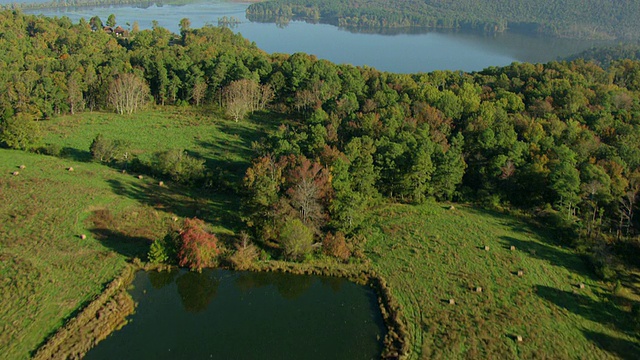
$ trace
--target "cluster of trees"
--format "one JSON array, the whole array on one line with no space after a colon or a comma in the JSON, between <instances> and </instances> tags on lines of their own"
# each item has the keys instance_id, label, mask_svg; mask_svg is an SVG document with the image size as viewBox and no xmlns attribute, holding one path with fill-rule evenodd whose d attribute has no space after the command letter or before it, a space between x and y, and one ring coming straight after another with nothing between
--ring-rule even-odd
<instances>
[{"instance_id":1,"label":"cluster of trees","mask_svg":"<svg viewBox=\"0 0 640 360\"><path fill-rule=\"evenodd\" d=\"M148 87L150 101L160 104L219 104L239 122L247 113L268 107L285 119L280 127L255 144L255 157L242 185L246 223L256 239L281 250L285 258L303 259L321 243L326 253L345 259L358 250L353 239L368 209L380 201L422 202L428 199L481 202L491 206L509 206L551 215L561 223L581 229L587 238L636 235L640 168L640 62L627 60L614 62L606 69L584 61L520 64L473 73L438 71L427 74L394 74L346 65L338 65L303 54L269 55L226 28L207 27L192 30L184 19L179 36L157 26L122 39L94 30L84 21L74 25L67 19L50 19L23 15L18 12L0 12L4 28L0 43L0 89L0 142L23 149L35 119L89 109L118 108L109 104L110 86L127 75ZM178 176L184 167L206 175L201 161L190 159L181 150L158 156L166 175ZM113 143L91 147L98 159L109 159Z\"/></svg>"},{"instance_id":2,"label":"cluster of trees","mask_svg":"<svg viewBox=\"0 0 640 360\"><path fill-rule=\"evenodd\" d=\"M640 191L640 63L628 60L616 62L607 70L583 61L542 64L519 64L472 73L438 71L428 74L400 75L334 64L302 54L295 54L272 66L274 70L267 81L275 90L277 107L292 118L257 147L258 155L246 176L248 226L256 230L256 238L274 242L287 253L284 234L290 233L291 218L312 232L316 241L325 240L321 234L332 232L348 240L357 230L367 209L383 199L419 204L429 198L439 200L476 201L494 207L515 207L550 216L556 223L580 229L586 238L621 237L636 234L637 220L634 216Z\"/></svg>"},{"instance_id":3,"label":"cluster of trees","mask_svg":"<svg viewBox=\"0 0 640 360\"><path fill-rule=\"evenodd\" d=\"M55 19L24 15L17 11L2 11L0 15L3 31L0 40L0 86L3 90L0 94L0 118L3 128L3 144L18 148L29 148L36 138L25 136L36 131L23 131L18 128L35 128L34 122L61 114L71 114L87 110L109 109L125 114L135 112L151 100L159 104L197 104L217 98L224 88L234 81L249 79L258 83L270 70L270 60L265 54L239 35L235 35L228 29L212 27L189 31L188 21L180 22L183 27L182 37L156 25L150 30L132 32L131 36L125 38L92 29L103 22L94 16L89 23L83 19L75 25L66 17ZM263 107L263 102L258 102L250 110ZM261 99L269 99L268 91L264 90Z\"/></svg>"},{"instance_id":4,"label":"cluster of trees","mask_svg":"<svg viewBox=\"0 0 640 360\"><path fill-rule=\"evenodd\" d=\"M323 21L344 27L361 28L416 27L441 28L465 28L496 32L501 32L511 27L528 29L559 36L594 38L640 38L640 29L636 20L640 15L640 5L637 1L613 2L602 0L594 0L586 2L578 0L549 0L530 2L511 0L481 1L469 0L420 0L400 1L324 0L320 1L302 0L271 0L252 4L247 10L247 16L251 21L286 22L292 19L315 21Z\"/></svg>"},{"instance_id":5,"label":"cluster of trees","mask_svg":"<svg viewBox=\"0 0 640 360\"><path fill-rule=\"evenodd\" d=\"M218 262L218 257L221 251L219 247L217 237L206 229L206 224L202 220L195 218L185 218L181 227L170 231L165 238L157 240L153 242L148 254L149 260L153 263L174 264L194 270L200 271L204 268L217 266Z\"/></svg>"}]
</instances>

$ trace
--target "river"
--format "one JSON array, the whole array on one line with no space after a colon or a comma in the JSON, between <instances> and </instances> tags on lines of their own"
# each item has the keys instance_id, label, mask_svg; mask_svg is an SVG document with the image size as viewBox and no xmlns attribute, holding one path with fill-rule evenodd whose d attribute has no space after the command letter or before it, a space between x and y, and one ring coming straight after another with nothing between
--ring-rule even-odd
<instances>
[{"instance_id":1,"label":"river","mask_svg":"<svg viewBox=\"0 0 640 360\"><path fill-rule=\"evenodd\" d=\"M66 16L75 22L82 18L88 19L97 14L105 23L109 14L115 14L118 25L129 29L136 20L142 29L151 28L154 19L161 26L178 33L181 18L189 18L194 29L208 24L217 26L217 20L224 16L232 16L242 21L233 29L269 53L286 53L305 52L333 62L374 67L380 70L402 73L430 72L436 70L478 71L491 66L503 66L515 62L547 62L571 55L594 46L611 44L606 42L555 38L514 33L487 34L447 31L439 31L387 34L352 32L328 24L312 24L295 20L283 27L275 24L249 22L244 15L249 4L223 1L214 1L182 5L120 6L33 10L27 12L53 16Z\"/></svg>"}]
</instances>

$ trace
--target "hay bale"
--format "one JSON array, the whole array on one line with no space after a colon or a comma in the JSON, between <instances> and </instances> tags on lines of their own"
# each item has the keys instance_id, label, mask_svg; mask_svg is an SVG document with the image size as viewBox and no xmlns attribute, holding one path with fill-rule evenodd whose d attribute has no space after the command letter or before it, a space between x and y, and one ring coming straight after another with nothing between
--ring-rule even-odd
<instances>
[{"instance_id":1,"label":"hay bale","mask_svg":"<svg viewBox=\"0 0 640 360\"><path fill-rule=\"evenodd\" d=\"M523 275L523 270L518 270L517 272L517 276L522 277Z\"/></svg>"},{"instance_id":2,"label":"hay bale","mask_svg":"<svg viewBox=\"0 0 640 360\"><path fill-rule=\"evenodd\" d=\"M489 251L490 248L488 248L490 247L485 245L484 248L485 251Z\"/></svg>"},{"instance_id":3,"label":"hay bale","mask_svg":"<svg viewBox=\"0 0 640 360\"><path fill-rule=\"evenodd\" d=\"M139 179L143 179L143 176L142 175L138 175L137 178Z\"/></svg>"},{"instance_id":4,"label":"hay bale","mask_svg":"<svg viewBox=\"0 0 640 360\"><path fill-rule=\"evenodd\" d=\"M74 170L74 168L73 167L69 167L67 170L70 172L73 172Z\"/></svg>"},{"instance_id":5,"label":"hay bale","mask_svg":"<svg viewBox=\"0 0 640 360\"><path fill-rule=\"evenodd\" d=\"M87 236L85 234L81 234L80 236L81 240L86 240Z\"/></svg>"},{"instance_id":6,"label":"hay bale","mask_svg":"<svg viewBox=\"0 0 640 360\"><path fill-rule=\"evenodd\" d=\"M455 300L453 299L449 299L448 302L450 305L455 305Z\"/></svg>"},{"instance_id":7,"label":"hay bale","mask_svg":"<svg viewBox=\"0 0 640 360\"><path fill-rule=\"evenodd\" d=\"M449 210L455 210L455 208L452 204L449 208Z\"/></svg>"},{"instance_id":8,"label":"hay bale","mask_svg":"<svg viewBox=\"0 0 640 360\"><path fill-rule=\"evenodd\" d=\"M482 287L476 287L474 290L475 292L480 293L483 291Z\"/></svg>"},{"instance_id":9,"label":"hay bale","mask_svg":"<svg viewBox=\"0 0 640 360\"><path fill-rule=\"evenodd\" d=\"M19 169L25 169L26 167L27 166L23 164L19 166Z\"/></svg>"},{"instance_id":10,"label":"hay bale","mask_svg":"<svg viewBox=\"0 0 640 360\"><path fill-rule=\"evenodd\" d=\"M578 286L579 289L583 289L585 288L585 284L583 283L579 283Z\"/></svg>"},{"instance_id":11,"label":"hay bale","mask_svg":"<svg viewBox=\"0 0 640 360\"><path fill-rule=\"evenodd\" d=\"M523 337L521 335L517 335L516 337L516 341L518 342L522 342L523 341Z\"/></svg>"},{"instance_id":12,"label":"hay bale","mask_svg":"<svg viewBox=\"0 0 640 360\"><path fill-rule=\"evenodd\" d=\"M164 186L164 182L162 181L161 181L157 184L161 187L163 187Z\"/></svg>"},{"instance_id":13,"label":"hay bale","mask_svg":"<svg viewBox=\"0 0 640 360\"><path fill-rule=\"evenodd\" d=\"M175 222L179 221L178 220L178 217L175 216L171 219Z\"/></svg>"},{"instance_id":14,"label":"hay bale","mask_svg":"<svg viewBox=\"0 0 640 360\"><path fill-rule=\"evenodd\" d=\"M511 247L510 245L510 251L515 251L516 249L516 247L512 245Z\"/></svg>"},{"instance_id":15,"label":"hay bale","mask_svg":"<svg viewBox=\"0 0 640 360\"><path fill-rule=\"evenodd\" d=\"M20 175L19 174L19 172L17 171L15 171L11 174L14 176Z\"/></svg>"}]
</instances>

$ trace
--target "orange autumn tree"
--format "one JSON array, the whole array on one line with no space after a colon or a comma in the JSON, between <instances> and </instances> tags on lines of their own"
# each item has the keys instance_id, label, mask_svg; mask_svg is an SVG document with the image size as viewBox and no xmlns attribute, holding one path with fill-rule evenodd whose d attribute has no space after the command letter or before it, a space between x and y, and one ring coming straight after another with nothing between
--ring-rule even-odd
<instances>
[{"instance_id":1,"label":"orange autumn tree","mask_svg":"<svg viewBox=\"0 0 640 360\"><path fill-rule=\"evenodd\" d=\"M215 266L217 262L217 257L220 252L218 245L218 240L216 236L206 231L204 221L196 218L191 219L187 218L184 221L183 228L180 233L181 244L178 254L179 265L183 267L188 267L192 270L202 271L202 268Z\"/></svg>"}]
</instances>

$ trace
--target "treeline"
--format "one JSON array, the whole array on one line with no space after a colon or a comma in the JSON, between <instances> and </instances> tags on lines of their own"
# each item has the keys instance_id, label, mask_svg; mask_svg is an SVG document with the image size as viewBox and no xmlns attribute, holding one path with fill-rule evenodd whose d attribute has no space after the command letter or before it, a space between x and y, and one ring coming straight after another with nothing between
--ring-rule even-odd
<instances>
[{"instance_id":1,"label":"treeline","mask_svg":"<svg viewBox=\"0 0 640 360\"><path fill-rule=\"evenodd\" d=\"M356 28L376 28L417 27L454 29L459 28L498 32L513 28L564 37L609 39L614 38L628 39L640 37L640 26L636 20L640 17L640 4L637 0L614 2L602 0L591 0L587 1L575 0L562 1L558 0L531 1L527 2L511 0L481 1L469 0L413 0L403 1L323 0L319 1L303 0L272 0L253 4L247 9L247 17L253 21L285 23L290 20L322 21L343 27Z\"/></svg>"},{"instance_id":2,"label":"treeline","mask_svg":"<svg viewBox=\"0 0 640 360\"><path fill-rule=\"evenodd\" d=\"M90 23L83 19L76 25L67 18L55 19L24 15L17 11L0 12L3 29L0 46L3 55L1 61L0 88L4 89L0 97L3 118L26 117L34 119L46 119L53 116L85 110L116 108L121 105L119 101L111 101L112 96L131 88L149 92L158 104L185 104L199 100L204 96L212 98L214 92L236 79L257 78L270 71L270 61L266 55L245 39L226 28L206 27L196 30L189 30L189 22L185 18L181 25L184 31L182 37L156 25L151 30L135 31L127 38L99 30L93 31ZM92 18L92 22L103 23L100 19Z\"/></svg>"},{"instance_id":3,"label":"treeline","mask_svg":"<svg viewBox=\"0 0 640 360\"><path fill-rule=\"evenodd\" d=\"M640 190L640 62L627 60L613 63L606 70L585 61L519 64L472 73L438 71L427 74L394 74L346 65L338 65L303 54L269 56L229 29L212 27L190 29L188 20L182 19L180 36L158 26L121 38L91 29L86 21L71 25L70 20L25 16L17 12L2 12L0 79L0 143L28 149L28 135L36 131L38 121L59 114L95 109L117 109L108 99L113 87L120 79L135 78L149 89L149 99L158 104L221 104L233 119L240 121L252 112L267 108L282 121L282 126L254 145L255 157L242 184L229 185L243 196L245 222L256 239L281 251L286 258L303 259L315 250L314 244L322 241L324 252L345 260L359 251L358 230L369 208L385 200L419 204L427 200L477 202L493 208L520 209L545 218L554 225L577 231L589 246L604 246L637 236L637 201ZM26 142L12 141L25 136Z\"/></svg>"},{"instance_id":4,"label":"treeline","mask_svg":"<svg viewBox=\"0 0 640 360\"><path fill-rule=\"evenodd\" d=\"M114 5L128 5L139 4L148 7L155 4L172 4L178 1L166 0L158 0L154 1L146 0L51 0L53 1L39 2L22 2L18 1L6 4L0 4L0 10L17 10L56 9L78 7L105 6Z\"/></svg>"},{"instance_id":5,"label":"treeline","mask_svg":"<svg viewBox=\"0 0 640 360\"><path fill-rule=\"evenodd\" d=\"M620 44L620 45L605 47L595 47L591 48L569 57L565 60L570 61L581 59L588 61L593 62L599 66L607 69L612 64L621 59L640 60L640 44Z\"/></svg>"}]
</instances>

